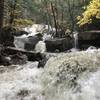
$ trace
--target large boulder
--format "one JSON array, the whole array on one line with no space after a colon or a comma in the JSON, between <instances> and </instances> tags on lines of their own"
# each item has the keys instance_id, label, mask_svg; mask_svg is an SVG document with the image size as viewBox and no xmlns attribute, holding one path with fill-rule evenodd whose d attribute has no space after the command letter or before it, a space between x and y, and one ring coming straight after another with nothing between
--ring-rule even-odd
<instances>
[{"instance_id":1,"label":"large boulder","mask_svg":"<svg viewBox=\"0 0 100 100\"><path fill-rule=\"evenodd\" d=\"M29 33L25 31L19 30L13 27L7 26L3 28L2 29L2 30L0 34L0 44L3 44L5 46L14 46L14 36L17 36L15 37L23 35L28 35Z\"/></svg>"},{"instance_id":2,"label":"large boulder","mask_svg":"<svg viewBox=\"0 0 100 100\"><path fill-rule=\"evenodd\" d=\"M27 35L30 34L28 32L21 30L19 30L15 32L14 35L15 36Z\"/></svg>"},{"instance_id":3,"label":"large boulder","mask_svg":"<svg viewBox=\"0 0 100 100\"><path fill-rule=\"evenodd\" d=\"M52 52L62 52L72 48L72 39L69 37L65 37L67 38L56 38L48 40L45 41L46 45L47 51Z\"/></svg>"},{"instance_id":4,"label":"large boulder","mask_svg":"<svg viewBox=\"0 0 100 100\"><path fill-rule=\"evenodd\" d=\"M28 39L29 40L25 43L25 47L23 47L27 50L33 50L38 42L42 40L42 39L40 35L36 35L34 36L29 36Z\"/></svg>"},{"instance_id":5,"label":"large boulder","mask_svg":"<svg viewBox=\"0 0 100 100\"><path fill-rule=\"evenodd\" d=\"M18 65L26 64L26 63L28 59L26 55L19 52L15 54L10 56L11 60L11 64Z\"/></svg>"},{"instance_id":6,"label":"large boulder","mask_svg":"<svg viewBox=\"0 0 100 100\"><path fill-rule=\"evenodd\" d=\"M84 49L86 49L91 46L100 47L100 31L88 31L86 32L80 32L82 33L78 34L79 40L78 39L79 43L79 48Z\"/></svg>"},{"instance_id":7,"label":"large boulder","mask_svg":"<svg viewBox=\"0 0 100 100\"><path fill-rule=\"evenodd\" d=\"M16 48L20 49L33 50L34 50L35 47L38 42L42 40L42 35L40 34L38 34L34 36L29 36L25 35L19 36L16 37L15 35L14 40L14 44Z\"/></svg>"},{"instance_id":8,"label":"large boulder","mask_svg":"<svg viewBox=\"0 0 100 100\"><path fill-rule=\"evenodd\" d=\"M6 66L11 65L10 58L0 54L0 65L2 65Z\"/></svg>"}]
</instances>

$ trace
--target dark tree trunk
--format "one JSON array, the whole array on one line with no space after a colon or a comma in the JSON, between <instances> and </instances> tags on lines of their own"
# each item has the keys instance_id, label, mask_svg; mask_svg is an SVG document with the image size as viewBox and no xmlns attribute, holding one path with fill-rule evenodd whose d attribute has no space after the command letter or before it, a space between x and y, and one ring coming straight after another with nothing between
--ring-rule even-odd
<instances>
[{"instance_id":1,"label":"dark tree trunk","mask_svg":"<svg viewBox=\"0 0 100 100\"><path fill-rule=\"evenodd\" d=\"M54 7L51 1L51 7L53 15L55 28L56 30L56 36L58 32L57 30L58 30L56 17Z\"/></svg>"},{"instance_id":2,"label":"dark tree trunk","mask_svg":"<svg viewBox=\"0 0 100 100\"><path fill-rule=\"evenodd\" d=\"M4 0L0 0L0 30L1 30L3 26L3 22L4 10Z\"/></svg>"},{"instance_id":3,"label":"dark tree trunk","mask_svg":"<svg viewBox=\"0 0 100 100\"><path fill-rule=\"evenodd\" d=\"M48 32L50 29L50 17L48 8L48 4L47 0L43 0L42 3L43 1L43 8L45 11L46 9L45 14L44 16L46 25L48 25Z\"/></svg>"},{"instance_id":4,"label":"dark tree trunk","mask_svg":"<svg viewBox=\"0 0 100 100\"><path fill-rule=\"evenodd\" d=\"M73 0L72 2L72 6L71 8L71 4L70 0L67 1L69 14L70 15L71 25L71 33L73 33L75 27L74 14L75 7L74 2L76 1Z\"/></svg>"},{"instance_id":5,"label":"dark tree trunk","mask_svg":"<svg viewBox=\"0 0 100 100\"><path fill-rule=\"evenodd\" d=\"M16 8L17 0L14 0L14 4L11 3L10 7L11 7L10 19L9 22L10 26L12 26L15 18L15 12Z\"/></svg>"}]
</instances>

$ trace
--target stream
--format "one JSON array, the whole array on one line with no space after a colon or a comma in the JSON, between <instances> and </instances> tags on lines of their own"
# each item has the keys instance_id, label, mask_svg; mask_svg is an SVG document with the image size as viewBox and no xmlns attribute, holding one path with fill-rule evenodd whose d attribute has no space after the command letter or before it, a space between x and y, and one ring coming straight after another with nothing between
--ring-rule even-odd
<instances>
[{"instance_id":1,"label":"stream","mask_svg":"<svg viewBox=\"0 0 100 100\"><path fill-rule=\"evenodd\" d=\"M47 62L44 68L37 68L38 64L38 62L27 62L27 64L21 65L1 66L0 67L0 100L100 100L100 67L100 50L98 49L96 50L90 50L77 52L67 53L58 53L53 55L55 56L51 56L49 60Z\"/></svg>"}]
</instances>

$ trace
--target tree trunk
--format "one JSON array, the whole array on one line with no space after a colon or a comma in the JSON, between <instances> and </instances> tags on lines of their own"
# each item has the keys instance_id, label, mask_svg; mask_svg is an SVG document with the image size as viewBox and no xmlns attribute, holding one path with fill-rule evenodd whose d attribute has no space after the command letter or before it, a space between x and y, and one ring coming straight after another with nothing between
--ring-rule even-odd
<instances>
[{"instance_id":1,"label":"tree trunk","mask_svg":"<svg viewBox=\"0 0 100 100\"><path fill-rule=\"evenodd\" d=\"M58 30L56 17L54 7L51 1L51 7L53 15L55 28L56 30L56 37L58 33L57 29Z\"/></svg>"},{"instance_id":2,"label":"tree trunk","mask_svg":"<svg viewBox=\"0 0 100 100\"><path fill-rule=\"evenodd\" d=\"M0 0L0 30L1 30L3 26L3 22L4 12L4 0Z\"/></svg>"},{"instance_id":3,"label":"tree trunk","mask_svg":"<svg viewBox=\"0 0 100 100\"><path fill-rule=\"evenodd\" d=\"M11 8L10 16L9 25L12 27L15 17L15 12L16 8L17 0L14 0L14 4L12 4L12 1L10 6Z\"/></svg>"},{"instance_id":4,"label":"tree trunk","mask_svg":"<svg viewBox=\"0 0 100 100\"><path fill-rule=\"evenodd\" d=\"M68 9L70 17L71 23L71 33L73 33L75 25L74 16L74 12L75 8L73 7L75 7L74 2L74 0L72 0L72 6L71 8L71 4L70 0L67 0Z\"/></svg>"}]
</instances>

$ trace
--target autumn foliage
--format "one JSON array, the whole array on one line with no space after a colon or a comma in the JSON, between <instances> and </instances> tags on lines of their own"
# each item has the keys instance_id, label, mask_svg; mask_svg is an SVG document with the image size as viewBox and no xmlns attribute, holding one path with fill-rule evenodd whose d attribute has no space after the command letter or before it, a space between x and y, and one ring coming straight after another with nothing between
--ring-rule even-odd
<instances>
[{"instance_id":1,"label":"autumn foliage","mask_svg":"<svg viewBox=\"0 0 100 100\"><path fill-rule=\"evenodd\" d=\"M78 21L78 25L81 26L82 26L86 24L93 23L91 22L95 19L93 18L100 20L100 0L94 0L90 1L89 5L86 7L84 7L85 11L81 14L83 15L77 17Z\"/></svg>"}]
</instances>

